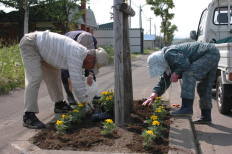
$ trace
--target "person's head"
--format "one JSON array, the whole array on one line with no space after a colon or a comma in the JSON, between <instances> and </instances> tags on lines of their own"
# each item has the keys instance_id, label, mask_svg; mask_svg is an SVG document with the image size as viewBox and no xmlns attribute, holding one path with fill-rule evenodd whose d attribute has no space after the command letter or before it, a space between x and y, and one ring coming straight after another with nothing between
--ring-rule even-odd
<instances>
[{"instance_id":1,"label":"person's head","mask_svg":"<svg viewBox=\"0 0 232 154\"><path fill-rule=\"evenodd\" d=\"M106 51L102 48L97 48L99 49L94 49L88 50L88 52L86 58L84 60L83 64L83 68L88 69L93 69L94 73L96 74L98 73L98 69L103 66L108 64L109 57Z\"/></svg>"},{"instance_id":2,"label":"person's head","mask_svg":"<svg viewBox=\"0 0 232 154\"><path fill-rule=\"evenodd\" d=\"M157 51L155 52L150 55L149 56L147 59L148 66L149 68L149 72L151 77L156 77L161 75L168 69L168 65L164 57L164 52L162 51Z\"/></svg>"},{"instance_id":3,"label":"person's head","mask_svg":"<svg viewBox=\"0 0 232 154\"><path fill-rule=\"evenodd\" d=\"M95 49L94 42L92 34L86 32L82 32L78 37L76 41L87 48L87 49L91 50L89 49Z\"/></svg>"}]
</instances>

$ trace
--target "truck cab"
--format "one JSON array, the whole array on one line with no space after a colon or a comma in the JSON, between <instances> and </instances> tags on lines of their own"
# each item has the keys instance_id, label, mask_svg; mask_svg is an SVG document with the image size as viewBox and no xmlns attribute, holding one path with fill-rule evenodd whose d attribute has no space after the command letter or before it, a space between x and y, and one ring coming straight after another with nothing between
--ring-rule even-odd
<instances>
[{"instance_id":1,"label":"truck cab","mask_svg":"<svg viewBox=\"0 0 232 154\"><path fill-rule=\"evenodd\" d=\"M197 31L191 31L190 34L191 39L195 40L195 41L215 43L215 45L219 50L220 54L220 58L217 71L217 78L215 79L216 95L216 99L219 111L223 114L227 114L227 113L231 112L232 106L232 0L213 0L203 12L202 12L198 26Z\"/></svg>"}]
</instances>

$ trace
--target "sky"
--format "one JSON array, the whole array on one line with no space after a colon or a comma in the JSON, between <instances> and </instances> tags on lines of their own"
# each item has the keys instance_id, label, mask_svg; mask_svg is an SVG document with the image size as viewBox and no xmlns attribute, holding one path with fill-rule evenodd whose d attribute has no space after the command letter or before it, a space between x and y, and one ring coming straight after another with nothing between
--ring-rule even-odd
<instances>
[{"instance_id":1,"label":"sky","mask_svg":"<svg viewBox=\"0 0 232 154\"><path fill-rule=\"evenodd\" d=\"M172 23L176 25L178 27L178 31L176 32L174 37L177 38L189 38L189 34L191 30L196 30L197 28L201 13L208 5L212 0L173 0L175 5L175 8L171 11L176 14L175 15L173 21L172 19ZM150 10L150 6L146 4L146 0L131 0L132 7L136 13L136 15L135 16L131 18L131 27L134 28L139 28L139 7L141 4L142 8L142 26L144 29L144 33L146 34L150 34L150 28L151 30L151 34L154 34L156 30L156 35L160 35L160 26L161 20L160 18L155 16L153 12L153 11ZM91 9L94 11L97 22L99 24L107 23L113 21L110 19L111 15L110 12L113 12L112 6L113 4L113 0L90 0L89 4ZM151 29L150 27L150 23L149 18L151 18Z\"/></svg>"},{"instance_id":2,"label":"sky","mask_svg":"<svg viewBox=\"0 0 232 154\"><path fill-rule=\"evenodd\" d=\"M172 19L172 23L176 25L178 29L179 30L175 32L175 38L189 38L189 34L191 30L196 30L197 28L201 13L208 5L212 0L173 0L175 5L175 8L171 11L176 14L175 15L173 21ZM159 17L155 16L153 12L150 10L150 6L146 4L146 0L131 0L132 7L136 13L136 15L135 16L131 18L131 28L139 28L139 7L141 4L142 8L142 26L144 29L144 33L147 34L153 34L160 35L160 26L161 20ZM89 4L87 5L94 11L97 23L100 24L108 23L113 21L111 18L111 13L113 13L113 8L112 10L113 2L115 0L90 0ZM13 9L6 9L0 5L0 10L3 9L7 11L8 12ZM150 26L150 22L149 18L151 18L151 29Z\"/></svg>"}]
</instances>

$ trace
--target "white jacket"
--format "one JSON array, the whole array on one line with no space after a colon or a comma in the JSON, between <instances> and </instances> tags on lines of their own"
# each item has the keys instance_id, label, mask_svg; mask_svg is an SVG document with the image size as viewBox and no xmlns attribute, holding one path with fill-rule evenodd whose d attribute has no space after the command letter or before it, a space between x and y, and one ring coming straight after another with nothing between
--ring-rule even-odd
<instances>
[{"instance_id":1,"label":"white jacket","mask_svg":"<svg viewBox=\"0 0 232 154\"><path fill-rule=\"evenodd\" d=\"M82 68L83 62L85 58L87 55L87 50L86 48L70 38L67 37L59 34L47 31L43 31L45 32L36 32L36 41L39 52L43 60L49 64L59 69L65 69L69 70L70 78L72 82L73 89L75 97L81 102L85 102L89 99L88 98L84 77L82 74Z\"/></svg>"}]
</instances>

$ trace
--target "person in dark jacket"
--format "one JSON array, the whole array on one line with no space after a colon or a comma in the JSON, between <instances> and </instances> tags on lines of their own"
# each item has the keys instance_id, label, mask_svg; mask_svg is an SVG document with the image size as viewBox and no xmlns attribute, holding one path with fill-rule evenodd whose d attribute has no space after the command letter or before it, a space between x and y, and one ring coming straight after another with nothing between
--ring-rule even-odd
<instances>
[{"instance_id":1,"label":"person in dark jacket","mask_svg":"<svg viewBox=\"0 0 232 154\"><path fill-rule=\"evenodd\" d=\"M95 37L92 34L82 30L79 30L75 31L71 31L65 34L65 36L67 36L86 47L88 49L97 49L97 41ZM62 69L61 72L61 77L63 85L67 95L67 99L70 105L75 105L76 103L76 101L71 90L70 86L71 84L69 78L70 78L68 70ZM96 79L94 71L92 70L85 69L84 74L86 78L87 76L87 83L91 86L93 81L92 80L96 81ZM92 37L92 39L90 40L85 40L86 37L82 37L85 35L91 35Z\"/></svg>"},{"instance_id":2,"label":"person in dark jacket","mask_svg":"<svg viewBox=\"0 0 232 154\"><path fill-rule=\"evenodd\" d=\"M153 91L149 98L142 105L150 105L156 97L161 96L166 90L170 86L171 82L176 82L180 79L182 79L181 90L182 105L180 109L171 113L171 115L193 115L193 105L195 94L195 87L197 83L197 91L200 98L199 102L201 111L201 118L194 122L199 124L204 123L211 123L211 117L212 99L211 101L212 93L212 88L215 80L216 72L220 56L218 49L212 44L208 43L194 42L190 42L192 43L187 43L165 47L161 51L155 52L149 56L147 60L151 77L160 76L161 74L160 80L157 85L153 89Z\"/></svg>"}]
</instances>

